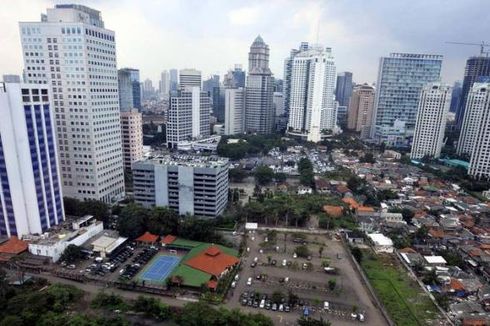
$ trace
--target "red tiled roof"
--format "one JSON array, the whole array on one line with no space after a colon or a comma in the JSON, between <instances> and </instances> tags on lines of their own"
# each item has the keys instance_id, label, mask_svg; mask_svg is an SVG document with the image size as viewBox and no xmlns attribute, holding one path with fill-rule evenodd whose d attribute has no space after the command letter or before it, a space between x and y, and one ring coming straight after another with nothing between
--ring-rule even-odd
<instances>
[{"instance_id":1,"label":"red tiled roof","mask_svg":"<svg viewBox=\"0 0 490 326\"><path fill-rule=\"evenodd\" d=\"M473 319L469 318L471 319L464 319L462 325L463 326L486 326L487 324L487 322L483 319Z\"/></svg>"},{"instance_id":2,"label":"red tiled roof","mask_svg":"<svg viewBox=\"0 0 490 326\"><path fill-rule=\"evenodd\" d=\"M352 208L356 209L360 206L359 205L355 199L349 197L347 198L343 198L342 201L350 206L350 208Z\"/></svg>"},{"instance_id":3,"label":"red tiled roof","mask_svg":"<svg viewBox=\"0 0 490 326\"><path fill-rule=\"evenodd\" d=\"M216 280L211 280L209 281L208 281L207 285L209 289L216 290L218 283Z\"/></svg>"},{"instance_id":4,"label":"red tiled roof","mask_svg":"<svg viewBox=\"0 0 490 326\"><path fill-rule=\"evenodd\" d=\"M399 252L404 253L418 253L415 250L409 247L405 247L407 248L400 249Z\"/></svg>"},{"instance_id":5,"label":"red tiled roof","mask_svg":"<svg viewBox=\"0 0 490 326\"><path fill-rule=\"evenodd\" d=\"M359 212L373 212L375 211L374 208L367 206L359 206L357 210Z\"/></svg>"},{"instance_id":6,"label":"red tiled roof","mask_svg":"<svg viewBox=\"0 0 490 326\"><path fill-rule=\"evenodd\" d=\"M464 290L464 288L463 284L459 280L452 278L451 278L449 286L450 286L450 288L457 291Z\"/></svg>"},{"instance_id":7,"label":"red tiled roof","mask_svg":"<svg viewBox=\"0 0 490 326\"><path fill-rule=\"evenodd\" d=\"M28 250L28 243L17 238L19 237L13 235L10 239L0 245L0 253L7 254L11 254L16 255Z\"/></svg>"},{"instance_id":8,"label":"red tiled roof","mask_svg":"<svg viewBox=\"0 0 490 326\"><path fill-rule=\"evenodd\" d=\"M151 243L155 243L157 241L158 237L158 235L151 234L151 233L147 231L142 235L136 239L136 241L141 242Z\"/></svg>"},{"instance_id":9,"label":"red tiled roof","mask_svg":"<svg viewBox=\"0 0 490 326\"><path fill-rule=\"evenodd\" d=\"M323 207L323 211L325 212L332 217L338 217L342 216L343 210L341 206L325 205Z\"/></svg>"},{"instance_id":10,"label":"red tiled roof","mask_svg":"<svg viewBox=\"0 0 490 326\"><path fill-rule=\"evenodd\" d=\"M224 253L216 246L211 246L196 256L186 261L185 264L191 267L212 275L219 277L226 269L239 263L239 259L233 256Z\"/></svg>"},{"instance_id":11,"label":"red tiled roof","mask_svg":"<svg viewBox=\"0 0 490 326\"><path fill-rule=\"evenodd\" d=\"M444 231L439 229L435 229L431 228L428 232L433 238L444 238Z\"/></svg>"},{"instance_id":12,"label":"red tiled roof","mask_svg":"<svg viewBox=\"0 0 490 326\"><path fill-rule=\"evenodd\" d=\"M166 244L170 244L174 242L177 238L177 237L172 235L168 235L164 237L161 241L161 243Z\"/></svg>"}]
</instances>

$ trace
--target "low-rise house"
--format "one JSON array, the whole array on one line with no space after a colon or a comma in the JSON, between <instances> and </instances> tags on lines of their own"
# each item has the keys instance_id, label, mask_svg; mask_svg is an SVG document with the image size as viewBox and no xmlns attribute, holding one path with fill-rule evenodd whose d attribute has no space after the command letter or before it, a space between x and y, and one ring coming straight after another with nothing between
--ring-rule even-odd
<instances>
[{"instance_id":1,"label":"low-rise house","mask_svg":"<svg viewBox=\"0 0 490 326\"><path fill-rule=\"evenodd\" d=\"M371 240L373 244L374 250L379 253L382 252L389 253L393 253L394 249L393 245L393 241L388 237L380 233L371 233L373 234L368 234L368 236Z\"/></svg>"}]
</instances>

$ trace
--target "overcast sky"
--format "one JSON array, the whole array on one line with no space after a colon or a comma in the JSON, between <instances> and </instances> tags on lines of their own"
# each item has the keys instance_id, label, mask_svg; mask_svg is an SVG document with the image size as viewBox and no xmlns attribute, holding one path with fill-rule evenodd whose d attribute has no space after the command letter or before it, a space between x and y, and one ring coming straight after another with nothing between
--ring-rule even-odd
<instances>
[{"instance_id":1,"label":"overcast sky","mask_svg":"<svg viewBox=\"0 0 490 326\"><path fill-rule=\"evenodd\" d=\"M202 71L204 77L214 73L223 74L236 63L241 63L247 70L247 53L254 38L259 34L270 47L272 72L279 78L283 78L283 61L291 49L297 47L301 41L317 42L333 48L338 71L352 71L356 82L372 82L376 80L379 58L392 52L410 52L440 54L444 55L442 80L449 83L462 78L466 57L479 53L479 47L446 44L445 41L475 42L490 41L490 0L324 0L320 1L296 0L239 1L231 0L83 0L77 2L101 11L106 28L116 31L118 67L128 66L141 69L141 79L150 78L156 84L161 70L173 68L196 68ZM41 12L57 3L71 3L77 1L19 0L2 0L0 15L0 74L22 73L22 62L18 26L18 21L39 21Z\"/></svg>"}]
</instances>

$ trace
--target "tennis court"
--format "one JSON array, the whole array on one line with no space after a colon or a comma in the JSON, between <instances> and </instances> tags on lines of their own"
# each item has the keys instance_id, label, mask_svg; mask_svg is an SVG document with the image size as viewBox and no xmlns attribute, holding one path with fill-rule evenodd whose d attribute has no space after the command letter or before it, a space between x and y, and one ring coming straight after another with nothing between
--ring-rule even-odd
<instances>
[{"instance_id":1,"label":"tennis court","mask_svg":"<svg viewBox=\"0 0 490 326\"><path fill-rule=\"evenodd\" d=\"M146 267L139 276L139 279L154 283L162 283L171 273L178 264L180 260L180 257L174 256L159 255L152 260Z\"/></svg>"}]
</instances>

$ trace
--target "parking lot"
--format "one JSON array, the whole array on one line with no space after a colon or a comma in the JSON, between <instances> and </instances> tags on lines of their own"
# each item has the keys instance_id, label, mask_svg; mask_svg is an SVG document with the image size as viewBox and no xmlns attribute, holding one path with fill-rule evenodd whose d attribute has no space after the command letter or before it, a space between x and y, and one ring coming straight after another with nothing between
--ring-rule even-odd
<instances>
[{"instance_id":1,"label":"parking lot","mask_svg":"<svg viewBox=\"0 0 490 326\"><path fill-rule=\"evenodd\" d=\"M294 325L299 317L306 314L315 318L321 317L334 321L335 325L351 325L355 324L378 325L385 325L386 323L381 314L374 306L351 263L340 241L323 235L304 235L264 232L260 233L247 233L247 249L244 255L240 275L235 287L229 294L228 305L252 312L258 310L274 319L275 324ZM301 255L295 254L297 250ZM308 250L303 252L306 246Z\"/></svg>"}]
</instances>

